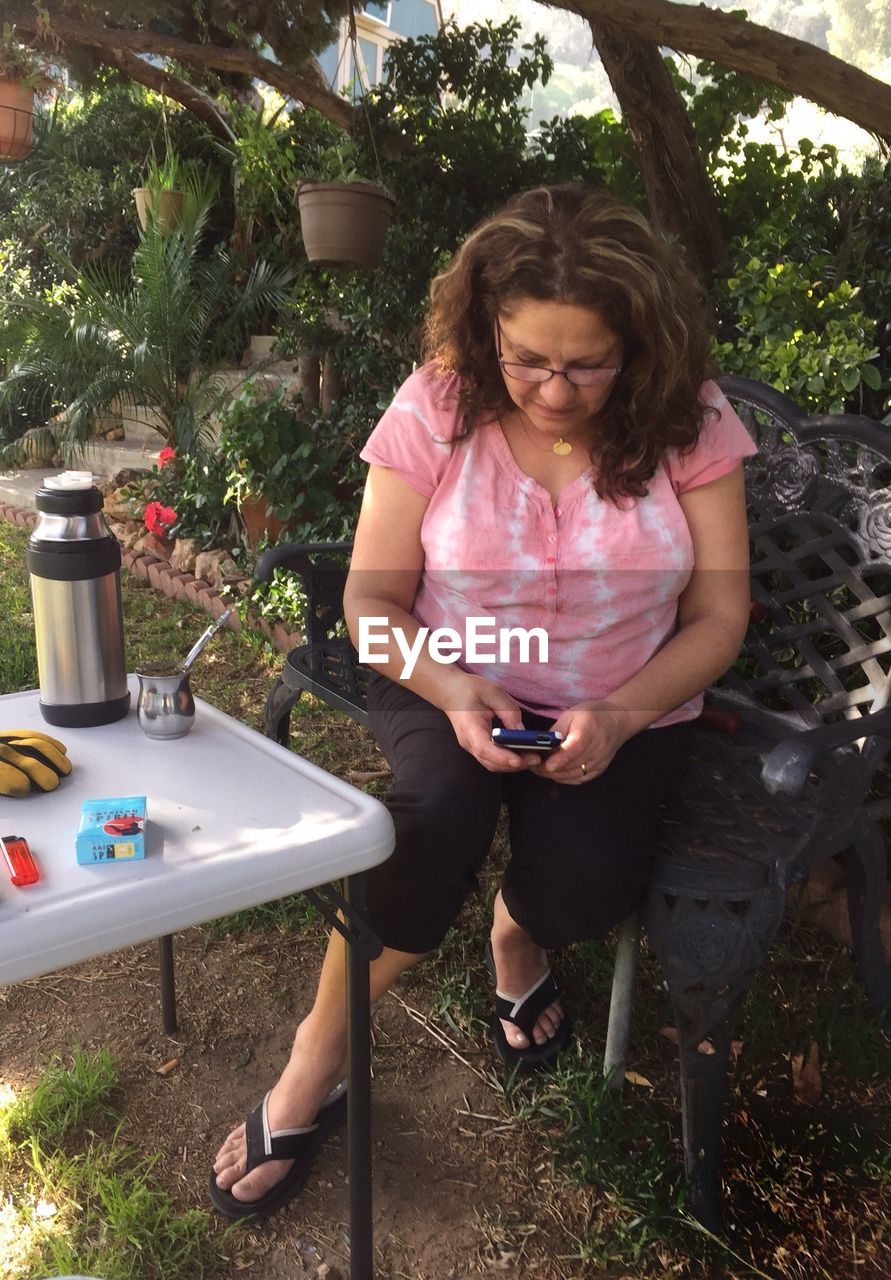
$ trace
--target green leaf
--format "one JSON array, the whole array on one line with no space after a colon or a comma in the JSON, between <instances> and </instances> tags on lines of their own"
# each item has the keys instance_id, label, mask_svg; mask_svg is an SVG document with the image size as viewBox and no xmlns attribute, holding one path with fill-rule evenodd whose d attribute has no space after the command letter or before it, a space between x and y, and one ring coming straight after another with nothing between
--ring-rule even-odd
<instances>
[{"instance_id":1,"label":"green leaf","mask_svg":"<svg viewBox=\"0 0 891 1280\"><path fill-rule=\"evenodd\" d=\"M871 390L876 391L880 389L882 382L880 371L874 364L863 364L860 369L860 375L864 384Z\"/></svg>"},{"instance_id":2,"label":"green leaf","mask_svg":"<svg viewBox=\"0 0 891 1280\"><path fill-rule=\"evenodd\" d=\"M841 372L841 381L845 391L851 393L860 385L861 379L861 373L860 369L845 368Z\"/></svg>"}]
</instances>

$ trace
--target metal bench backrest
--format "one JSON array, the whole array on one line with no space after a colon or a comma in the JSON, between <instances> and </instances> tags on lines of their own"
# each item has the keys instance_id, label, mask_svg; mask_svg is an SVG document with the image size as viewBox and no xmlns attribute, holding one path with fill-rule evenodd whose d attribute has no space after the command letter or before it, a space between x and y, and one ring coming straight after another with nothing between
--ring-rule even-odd
<instances>
[{"instance_id":1,"label":"metal bench backrest","mask_svg":"<svg viewBox=\"0 0 891 1280\"><path fill-rule=\"evenodd\" d=\"M741 659L722 681L722 687L808 728L883 708L891 698L891 431L867 418L853 415L803 416L793 401L759 383L736 377L724 377L721 386L759 445L760 453L745 463L752 561L752 598L764 613L750 625ZM876 736L865 746L862 759L871 773L887 750L888 739Z\"/></svg>"}]
</instances>

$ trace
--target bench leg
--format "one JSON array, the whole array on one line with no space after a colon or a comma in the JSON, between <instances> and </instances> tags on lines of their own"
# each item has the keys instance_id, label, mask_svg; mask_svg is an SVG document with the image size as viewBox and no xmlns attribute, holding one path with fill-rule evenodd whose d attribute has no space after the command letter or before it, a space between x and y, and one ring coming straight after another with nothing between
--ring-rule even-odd
<instances>
[{"instance_id":1,"label":"bench leg","mask_svg":"<svg viewBox=\"0 0 891 1280\"><path fill-rule=\"evenodd\" d=\"M638 958L641 924L639 914L633 913L620 925L612 986L604 1063L604 1074L612 1091L620 1092L623 1086L626 1067L634 985Z\"/></svg>"},{"instance_id":2,"label":"bench leg","mask_svg":"<svg viewBox=\"0 0 891 1280\"><path fill-rule=\"evenodd\" d=\"M698 1040L698 1016L685 1017L679 1006L686 1002L673 1000L679 1038L679 1068L684 1156L691 1210L697 1221L717 1235L722 1229L720 1190L721 1125L728 1089L727 1073L731 1035L729 1021L711 1029L711 1035L704 1040ZM699 1044L707 1044L714 1050L710 1053L700 1051Z\"/></svg>"},{"instance_id":3,"label":"bench leg","mask_svg":"<svg viewBox=\"0 0 891 1280\"><path fill-rule=\"evenodd\" d=\"M866 994L875 1007L891 1017L891 958L884 955L880 927L883 895L887 879L887 852L881 832L866 818L861 823L852 846L843 854L842 860L845 868L848 909L854 949Z\"/></svg>"},{"instance_id":4,"label":"bench leg","mask_svg":"<svg viewBox=\"0 0 891 1280\"><path fill-rule=\"evenodd\" d=\"M731 1036L753 977L780 925L785 903L783 887L774 884L755 891L729 888L693 890L688 883L680 893L677 880L668 888L669 869L661 886L654 882L647 896L644 917L649 937L659 959L674 1008L679 1040L680 1080L685 1166L692 1213L701 1224L716 1234L721 1230L719 1186L721 1120L727 1092L727 1074Z\"/></svg>"},{"instance_id":5,"label":"bench leg","mask_svg":"<svg viewBox=\"0 0 891 1280\"><path fill-rule=\"evenodd\" d=\"M267 697L263 714L264 734L284 746L288 746L290 737L290 718L291 710L299 701L302 691L288 688L280 676L272 686Z\"/></svg>"}]
</instances>

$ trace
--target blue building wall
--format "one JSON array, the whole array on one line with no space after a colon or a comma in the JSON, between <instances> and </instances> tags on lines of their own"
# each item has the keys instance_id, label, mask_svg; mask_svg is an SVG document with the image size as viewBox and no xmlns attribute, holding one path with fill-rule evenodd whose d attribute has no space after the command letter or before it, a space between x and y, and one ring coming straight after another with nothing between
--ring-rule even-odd
<instances>
[{"instance_id":1,"label":"blue building wall","mask_svg":"<svg viewBox=\"0 0 891 1280\"><path fill-rule=\"evenodd\" d=\"M435 7L424 0L392 0L390 24L390 30L407 37L414 38L423 35L435 35L437 28Z\"/></svg>"},{"instance_id":2,"label":"blue building wall","mask_svg":"<svg viewBox=\"0 0 891 1280\"><path fill-rule=\"evenodd\" d=\"M383 31L410 38L426 35L435 35L437 30L436 7L427 0L368 0L364 8L365 14L380 21ZM336 42L318 55L318 61L329 84L334 86L338 67L338 52ZM368 66L373 53L363 48L363 55ZM360 46L365 43L360 34L359 38Z\"/></svg>"},{"instance_id":3,"label":"blue building wall","mask_svg":"<svg viewBox=\"0 0 891 1280\"><path fill-rule=\"evenodd\" d=\"M336 43L327 47L321 54L317 55L317 60L329 85L333 85L337 68L338 52Z\"/></svg>"}]
</instances>

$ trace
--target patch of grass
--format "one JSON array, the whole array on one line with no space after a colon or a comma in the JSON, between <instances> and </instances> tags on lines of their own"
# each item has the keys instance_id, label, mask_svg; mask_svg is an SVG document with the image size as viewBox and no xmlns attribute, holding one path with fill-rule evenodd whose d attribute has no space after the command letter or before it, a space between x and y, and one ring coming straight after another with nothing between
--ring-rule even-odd
<instances>
[{"instance_id":1,"label":"patch of grass","mask_svg":"<svg viewBox=\"0 0 891 1280\"><path fill-rule=\"evenodd\" d=\"M112 1113L109 1099L118 1083L118 1076L110 1051L105 1048L89 1055L76 1045L66 1066L57 1056L44 1071L35 1087L23 1092L0 1112L0 1141L7 1150L19 1143L31 1141L50 1147L58 1146L67 1134Z\"/></svg>"},{"instance_id":2,"label":"patch of grass","mask_svg":"<svg viewBox=\"0 0 891 1280\"><path fill-rule=\"evenodd\" d=\"M647 1254L654 1240L670 1239L671 1224L685 1204L685 1190L673 1138L675 1117L668 1105L648 1099L644 1103L636 1094L624 1100L610 1090L598 1062L577 1041L574 1049L564 1053L554 1071L530 1077L507 1077L503 1084L505 1105L519 1121L545 1137L554 1169L576 1186L595 1186L610 1204L611 1230L605 1238L599 1225L578 1238L579 1259L604 1265L617 1261L634 1264Z\"/></svg>"},{"instance_id":3,"label":"patch of grass","mask_svg":"<svg viewBox=\"0 0 891 1280\"><path fill-rule=\"evenodd\" d=\"M489 1003L472 970L467 968L450 967L444 974L437 976L436 988L432 995L430 1012L432 1016L440 1018L458 1035L464 1037L478 1036L482 1028L488 1027Z\"/></svg>"},{"instance_id":4,"label":"patch of grass","mask_svg":"<svg viewBox=\"0 0 891 1280\"><path fill-rule=\"evenodd\" d=\"M786 1052L802 1050L812 1041L818 1042L823 1060L844 1064L866 1085L888 1077L891 1072L891 1040L882 1027L882 1019L866 997L851 954L789 915L769 952L769 963L759 970L743 1012L744 1031L750 1042L782 1042Z\"/></svg>"},{"instance_id":5,"label":"patch of grass","mask_svg":"<svg viewBox=\"0 0 891 1280\"><path fill-rule=\"evenodd\" d=\"M227 936L272 930L292 937L328 933L323 916L304 894L296 894L273 902L242 910L205 925L203 929L209 940Z\"/></svg>"},{"instance_id":6,"label":"patch of grass","mask_svg":"<svg viewBox=\"0 0 891 1280\"><path fill-rule=\"evenodd\" d=\"M43 1185L42 1200L56 1206L51 1225L36 1229L19 1275L22 1280L37 1280L48 1275L79 1275L102 1276L104 1280L158 1280L204 1276L209 1263L219 1258L219 1251L209 1231L209 1216L199 1209L176 1214L169 1196L154 1182L153 1167L156 1162L118 1145L116 1137L111 1143L93 1143L76 1156L31 1157L32 1169ZM27 1211L23 1212L23 1223L28 1223Z\"/></svg>"},{"instance_id":7,"label":"patch of grass","mask_svg":"<svg viewBox=\"0 0 891 1280\"><path fill-rule=\"evenodd\" d=\"M228 1233L212 1233L210 1215L197 1209L179 1215L154 1174L155 1158L145 1158L121 1143L122 1125L111 1103L118 1076L107 1050L91 1055L76 1048L67 1067L55 1061L32 1090L0 1109L0 1131L6 1136L0 1166L7 1198L0 1219L0 1251L7 1280L39 1280L47 1275L78 1274L101 1276L108 1280L200 1280L210 1266L225 1260L221 1245ZM85 1126L99 1118L115 1124L110 1137L100 1137Z\"/></svg>"},{"instance_id":8,"label":"patch of grass","mask_svg":"<svg viewBox=\"0 0 891 1280\"><path fill-rule=\"evenodd\" d=\"M32 605L25 560L29 530L0 521L0 693L12 692L36 687L38 681Z\"/></svg>"}]
</instances>

